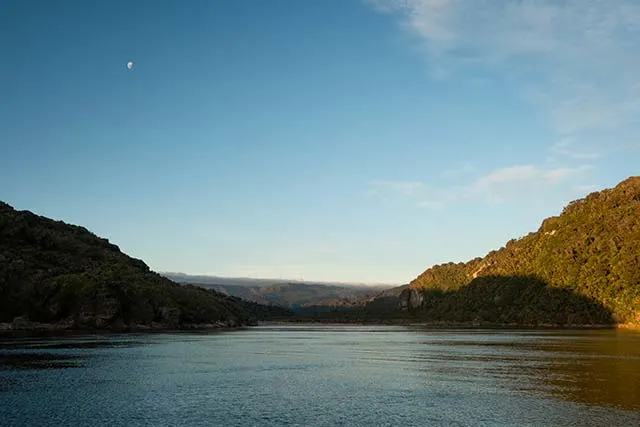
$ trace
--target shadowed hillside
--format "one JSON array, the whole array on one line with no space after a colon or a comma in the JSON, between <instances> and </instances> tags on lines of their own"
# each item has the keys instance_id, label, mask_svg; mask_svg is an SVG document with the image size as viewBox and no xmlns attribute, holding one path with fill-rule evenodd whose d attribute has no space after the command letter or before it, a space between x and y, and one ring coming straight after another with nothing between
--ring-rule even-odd
<instances>
[{"instance_id":1,"label":"shadowed hillside","mask_svg":"<svg viewBox=\"0 0 640 427\"><path fill-rule=\"evenodd\" d=\"M367 310L382 312L408 311L420 317L451 320L480 318L486 320L505 322L545 322L552 319L554 313L568 323L589 323L614 322L640 324L640 177L632 177L618 184L615 188L593 193L584 198L570 203L559 216L544 220L539 230L519 239L510 240L505 247L465 263L438 265L428 269L414 280L396 296L382 295L367 305Z\"/></svg>"},{"instance_id":2,"label":"shadowed hillside","mask_svg":"<svg viewBox=\"0 0 640 427\"><path fill-rule=\"evenodd\" d=\"M268 317L272 314L286 316L285 310L263 307L195 286L181 286L151 271L144 262L127 256L107 240L97 237L84 228L49 219L26 211L17 211L0 201L0 322L14 322L14 326L28 326L29 321L49 323L60 322L60 327L76 327L121 328L133 325L142 325L164 327L185 327L196 324L237 325L245 324L253 318Z\"/></svg>"},{"instance_id":3,"label":"shadowed hillside","mask_svg":"<svg viewBox=\"0 0 640 427\"><path fill-rule=\"evenodd\" d=\"M473 279L469 284L455 290L426 289L420 292L407 288L398 297L395 305L405 309L416 318L429 321L443 321L525 325L604 325L613 323L612 313L606 308L592 299L576 293L570 289L553 287L538 278L531 276L484 276ZM368 307L375 312L375 304Z\"/></svg>"},{"instance_id":4,"label":"shadowed hillside","mask_svg":"<svg viewBox=\"0 0 640 427\"><path fill-rule=\"evenodd\" d=\"M557 326L610 325L614 322L612 314L608 309L592 299L578 294L569 289L553 287L538 278L530 276L487 276L474 279L467 285L455 290L430 289L422 290L411 289L407 286L398 289L397 293L386 292L363 306L349 309L319 310L303 312L308 318L316 320L351 321L365 322L376 321L440 323L444 325L491 326L501 325L518 326Z\"/></svg>"}]
</instances>

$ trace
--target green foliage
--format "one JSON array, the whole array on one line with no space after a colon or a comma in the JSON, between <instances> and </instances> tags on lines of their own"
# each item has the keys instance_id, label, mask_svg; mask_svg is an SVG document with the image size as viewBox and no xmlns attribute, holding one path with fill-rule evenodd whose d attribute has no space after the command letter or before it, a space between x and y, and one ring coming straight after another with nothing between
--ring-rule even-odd
<instances>
[{"instance_id":1,"label":"green foliage","mask_svg":"<svg viewBox=\"0 0 640 427\"><path fill-rule=\"evenodd\" d=\"M610 311L591 299L575 293L571 289L551 287L538 278L530 276L483 276L472 280L469 284L456 290L447 291L435 290L425 290L422 295L428 303L412 313L421 319L434 321L481 322L522 325L569 325L592 324L611 324L613 320Z\"/></svg>"},{"instance_id":2,"label":"green foliage","mask_svg":"<svg viewBox=\"0 0 640 427\"><path fill-rule=\"evenodd\" d=\"M67 321L78 327L101 327L156 324L166 327L180 327L192 324L206 324L220 322L229 325L238 325L269 316L286 316L288 311L280 309L260 309L258 305L247 303L235 298L194 286L181 286L151 271L143 261L123 255L118 247L80 227L38 216L26 211L17 211L0 201L0 322L10 322L17 317L26 317L31 321L46 322Z\"/></svg>"},{"instance_id":3,"label":"green foliage","mask_svg":"<svg viewBox=\"0 0 640 427\"><path fill-rule=\"evenodd\" d=\"M634 322L640 317L640 177L632 177L620 183L615 188L590 194L585 198L570 203L559 216L546 219L538 231L517 240L511 240L502 248L467 263L438 265L427 270L410 283L409 287L423 292L426 297L436 291L459 291L447 297L432 315L439 318L469 318L471 313L484 312L483 318L496 319L496 313L518 321L525 315L498 309L491 301L509 290L519 295L515 300L508 295L504 299L527 311L530 320L547 319L549 313L544 304L562 311L567 303L575 311L572 318L583 323L602 321L603 317L593 311L592 302L612 313L616 322ZM560 292L543 304L533 297L542 292ZM585 299L581 301L567 300L568 292ZM567 320L570 313L557 315ZM531 285L531 280L540 282L535 285Z\"/></svg>"}]
</instances>

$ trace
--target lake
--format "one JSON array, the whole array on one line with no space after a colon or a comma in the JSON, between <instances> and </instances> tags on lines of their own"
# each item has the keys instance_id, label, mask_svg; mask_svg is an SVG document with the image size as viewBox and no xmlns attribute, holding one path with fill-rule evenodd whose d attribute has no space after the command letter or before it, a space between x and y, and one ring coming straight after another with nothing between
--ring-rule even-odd
<instances>
[{"instance_id":1,"label":"lake","mask_svg":"<svg viewBox=\"0 0 640 427\"><path fill-rule=\"evenodd\" d=\"M47 338L0 338L0 424L4 427L33 426L487 426L640 426L640 334L628 331L437 330L407 326L262 326L241 330L220 332L90 335Z\"/></svg>"}]
</instances>

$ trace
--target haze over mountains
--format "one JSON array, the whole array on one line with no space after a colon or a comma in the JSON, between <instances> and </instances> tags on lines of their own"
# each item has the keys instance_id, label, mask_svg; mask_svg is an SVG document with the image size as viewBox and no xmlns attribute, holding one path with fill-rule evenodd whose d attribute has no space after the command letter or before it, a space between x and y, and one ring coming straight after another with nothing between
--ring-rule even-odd
<instances>
[{"instance_id":1,"label":"haze over mountains","mask_svg":"<svg viewBox=\"0 0 640 427\"><path fill-rule=\"evenodd\" d=\"M281 283L299 283L313 285L321 285L347 287L365 287L381 289L391 288L398 284L376 283L350 282L328 282L308 280L289 279L237 277L226 277L211 275L193 275L177 272L160 272L160 274L172 280L180 283L203 284L228 285L245 286L257 286L255 287L269 286Z\"/></svg>"},{"instance_id":2,"label":"haze over mountains","mask_svg":"<svg viewBox=\"0 0 640 427\"><path fill-rule=\"evenodd\" d=\"M191 284L215 290L222 293L258 303L269 305L275 305L295 309L299 307L318 306L326 306L335 307L352 305L364 299L371 298L382 290L394 287L393 285L376 285L333 283L325 283L321 282L273 279L234 278L198 275L189 275L181 273L161 273L166 277L178 283Z\"/></svg>"}]
</instances>

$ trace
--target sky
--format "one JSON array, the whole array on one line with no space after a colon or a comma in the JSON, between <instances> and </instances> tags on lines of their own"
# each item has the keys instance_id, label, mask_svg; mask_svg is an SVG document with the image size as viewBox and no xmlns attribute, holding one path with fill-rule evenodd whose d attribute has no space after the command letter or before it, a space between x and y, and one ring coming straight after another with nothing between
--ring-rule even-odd
<instances>
[{"instance_id":1,"label":"sky","mask_svg":"<svg viewBox=\"0 0 640 427\"><path fill-rule=\"evenodd\" d=\"M157 271L226 276L373 283L407 283L433 264L468 260L503 246L506 241L536 230L544 218L561 213L564 204L638 174L640 154L640 3L635 0L236 0L232 1L98 0L0 0L0 199L16 208L87 227Z\"/></svg>"}]
</instances>

